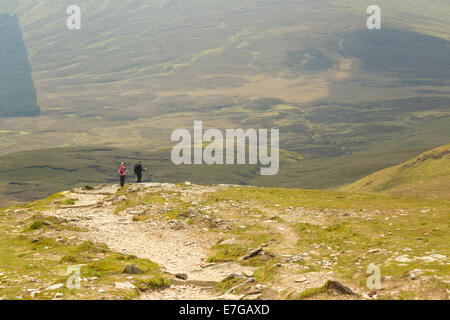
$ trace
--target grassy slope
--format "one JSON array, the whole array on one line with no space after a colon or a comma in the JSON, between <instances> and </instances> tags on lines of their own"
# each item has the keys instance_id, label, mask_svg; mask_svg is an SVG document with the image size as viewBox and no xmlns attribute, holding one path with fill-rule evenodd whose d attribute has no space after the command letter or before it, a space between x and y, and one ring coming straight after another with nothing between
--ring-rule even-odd
<instances>
[{"instance_id":1,"label":"grassy slope","mask_svg":"<svg viewBox=\"0 0 450 320\"><path fill-rule=\"evenodd\" d=\"M211 248L210 261L233 261L262 243L269 244L264 250L273 255L259 256L238 263L259 267L255 274L256 282L277 287L284 280L284 273L294 277L332 272L327 277L340 280L359 292L368 293L366 268L372 264L379 266L383 277L382 289L377 291L378 299L446 299L449 286L447 281L450 269L446 261L420 259L433 254L449 256L448 213L450 206L449 200L431 200L404 198L384 195L290 189L236 187L203 195L196 208L217 208L217 212L209 215L231 221L231 228L223 233L210 224L209 232L220 233L221 239L235 238L236 243L232 245L218 245ZM152 268L141 277L148 280L161 275L159 269L151 262L112 253L107 248L89 243L75 245L69 238L82 230L72 230L69 223L55 219L47 218L48 224L42 224L43 217L34 214L44 208L57 207L65 200L61 193L47 199L9 209L0 209L0 253L0 271L5 273L0 294L15 299L19 294L26 298L31 298L24 288L35 288L65 281L67 277L64 273L66 266L80 258L87 265L82 269L83 275L100 277L91 284L98 288L111 289L113 281L125 281L120 272L128 260ZM128 197L117 206L121 210L135 206L169 202L172 210L162 211L155 215L151 209L147 219L178 219L187 223L198 223L182 213L192 204L183 202L178 193L168 194L151 188L139 196L128 189L121 189L118 194ZM322 295L322 290L309 289L301 294L289 285L284 291L263 290L264 298L334 298L329 294ZM84 287L82 291L61 290L66 298L98 299L105 295ZM297 274L293 274L283 255L296 255L300 253L310 254L298 263ZM138 292L108 291L109 298L135 298ZM425 278L412 281L408 275L410 270L421 269ZM404 263L394 259L405 254L412 260ZM36 298L51 298L54 293L45 295L46 291L42 291ZM62 243L51 238L56 236L64 238ZM331 269L323 264L324 260L331 262ZM35 237L42 238L37 242L30 241ZM182 184L180 190L190 188ZM34 231L42 231L38 236Z\"/></svg>"},{"instance_id":2,"label":"grassy slope","mask_svg":"<svg viewBox=\"0 0 450 320\"><path fill-rule=\"evenodd\" d=\"M231 259L240 252L242 246L255 247L262 243L271 243L267 251L279 255L309 252L313 255L299 264L305 269L300 273L319 272L325 270L320 264L323 259L333 261L333 278L344 279L351 287L368 292L366 286L366 268L371 264L379 265L383 277L390 276L395 284L383 283L383 289L378 292L379 297L383 299L414 298L431 299L445 296L445 284L434 280L415 288L409 286L409 278L404 276L412 269L424 269L428 275L448 276L450 270L447 263L417 261L406 264L391 261L393 256L408 254L415 257L436 252L449 255L448 236L448 212L450 204L448 200L429 200L393 197L384 195L354 194L341 192L262 188L235 188L212 194L201 204L209 206L225 201L237 204L233 218L237 219L239 225L249 225L244 229L233 229L223 238L234 238L238 240L234 245L212 248L214 255L211 259L223 259L226 254ZM262 262L257 258L247 263L262 267L256 274L258 281L267 281L273 283L282 282L285 269L275 267L280 261L279 256L271 260ZM297 235L290 241L297 241L294 245L290 244L287 252L283 243L283 236L294 237L286 231L292 229ZM270 229L267 219L278 221L283 228ZM290 294L284 291L285 297L297 297L299 293ZM301 208L302 214L292 214ZM294 222L300 217L301 222ZM397 285L396 291L391 289Z\"/></svg>"},{"instance_id":3,"label":"grassy slope","mask_svg":"<svg viewBox=\"0 0 450 320\"><path fill-rule=\"evenodd\" d=\"M348 186L343 187L341 190L351 192L371 192L388 193L405 196L433 198L450 198L450 143L441 147L434 149L404 163L372 174Z\"/></svg>"},{"instance_id":4,"label":"grassy slope","mask_svg":"<svg viewBox=\"0 0 450 320\"><path fill-rule=\"evenodd\" d=\"M105 245L89 241L83 242L78 239L78 233L85 231L75 227L66 220L42 215L38 212L55 206L64 205L64 196L60 193L43 200L38 201L19 207L0 209L0 298L15 300L21 299L30 300L36 299L45 300L54 298L56 293L62 293L65 299L132 299L139 296L140 291L166 287L170 284L157 264L147 259L141 259L131 255L120 254L112 251ZM137 264L143 273L135 276L134 283L138 289L130 290L124 290L115 288L114 282L128 282L128 275L123 273L125 266L130 264ZM81 275L89 283L83 285L78 289L70 289L65 286L69 276L67 267L81 266ZM56 284L63 284L63 288L53 289L48 288ZM101 293L100 289L106 290Z\"/></svg>"}]
</instances>

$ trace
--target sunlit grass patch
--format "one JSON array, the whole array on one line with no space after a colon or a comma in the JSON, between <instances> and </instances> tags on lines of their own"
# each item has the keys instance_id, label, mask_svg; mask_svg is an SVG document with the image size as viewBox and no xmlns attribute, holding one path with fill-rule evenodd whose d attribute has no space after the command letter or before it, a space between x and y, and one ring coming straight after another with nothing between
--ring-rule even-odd
<instances>
[{"instance_id":1,"label":"sunlit grass patch","mask_svg":"<svg viewBox=\"0 0 450 320\"><path fill-rule=\"evenodd\" d=\"M313 297L319 294L325 293L327 290L326 286L325 285L321 287L309 288L300 293L297 297L298 300L302 300Z\"/></svg>"},{"instance_id":2,"label":"sunlit grass patch","mask_svg":"<svg viewBox=\"0 0 450 320\"><path fill-rule=\"evenodd\" d=\"M54 205L58 202L58 200L64 199L64 196L62 192L60 192L46 198L47 199L42 200L38 200L31 203L25 206L25 208L36 211L43 211Z\"/></svg>"},{"instance_id":3,"label":"sunlit grass patch","mask_svg":"<svg viewBox=\"0 0 450 320\"><path fill-rule=\"evenodd\" d=\"M75 199L66 199L60 202L57 202L57 204L69 206L70 205L74 205L76 201Z\"/></svg>"},{"instance_id":4,"label":"sunlit grass patch","mask_svg":"<svg viewBox=\"0 0 450 320\"><path fill-rule=\"evenodd\" d=\"M341 247L345 244L344 241L348 241L352 239L356 239L360 240L362 236L351 224L345 223L340 223L328 226L322 226L314 225L307 223L302 223L295 226L296 231L299 239L297 244L300 246L305 244L324 244L328 246L335 247Z\"/></svg>"},{"instance_id":5,"label":"sunlit grass patch","mask_svg":"<svg viewBox=\"0 0 450 320\"><path fill-rule=\"evenodd\" d=\"M213 195L217 201L226 201L231 200L237 202L246 202L251 201L259 203L264 203L265 207L275 207L281 210L285 210L290 206L296 208L350 210L358 211L363 209L368 210L385 210L414 209L420 207L441 207L450 209L450 202L442 200L428 200L412 198L406 198L375 194L364 194L315 190L288 189L274 188L239 187L222 190L217 192Z\"/></svg>"},{"instance_id":6,"label":"sunlit grass patch","mask_svg":"<svg viewBox=\"0 0 450 320\"><path fill-rule=\"evenodd\" d=\"M220 292L224 293L231 289L236 287L239 286L239 287L235 289L236 290L231 293L238 294L239 294L247 291L251 284L244 285L244 282L248 281L244 278L244 277L233 276L235 275L226 278L217 284L216 287Z\"/></svg>"},{"instance_id":7,"label":"sunlit grass patch","mask_svg":"<svg viewBox=\"0 0 450 320\"><path fill-rule=\"evenodd\" d=\"M255 274L255 278L257 281L262 283L272 281L275 277L280 266L274 262L272 262L256 270Z\"/></svg>"},{"instance_id":8,"label":"sunlit grass patch","mask_svg":"<svg viewBox=\"0 0 450 320\"><path fill-rule=\"evenodd\" d=\"M47 230L53 229L60 230L64 229L66 230L79 231L83 231L83 230L73 225L69 224L67 220L51 216L46 216L39 214L37 214L26 220L24 220L30 224L23 229L27 232L35 231L40 229Z\"/></svg>"},{"instance_id":9,"label":"sunlit grass patch","mask_svg":"<svg viewBox=\"0 0 450 320\"><path fill-rule=\"evenodd\" d=\"M239 233L238 235L239 239L249 244L250 247L257 247L263 244L275 243L279 241L280 241L281 237L280 233L274 232L270 230L258 230L254 232Z\"/></svg>"},{"instance_id":10,"label":"sunlit grass patch","mask_svg":"<svg viewBox=\"0 0 450 320\"><path fill-rule=\"evenodd\" d=\"M100 298L102 294L89 289L90 284L85 288L83 284L80 289L69 289L65 287L68 276L68 267L81 266L81 279L99 277L95 284L108 290L106 295L120 299L130 299L138 297L138 292L114 289L114 281L125 281L126 276L123 272L127 264L136 264L142 272L139 276L155 279L155 287L160 282L167 283L162 272L157 264L147 259L141 259L131 255L118 254L112 251L105 245L87 241L76 245L66 239L57 240L45 237L45 232L54 226L60 228L61 219L39 215L35 215L20 223L27 223L23 235L13 235L6 231L17 223L14 218L2 216L0 220L0 273L4 273L0 291L0 296L4 296L9 299L16 299L20 296L24 299L51 299L57 291L63 294L64 299L77 299L81 298L94 299ZM43 230L37 238L33 238L26 230L32 231ZM53 284L63 284L63 287L53 290L45 290ZM25 290L27 288L35 288L40 291L32 297L30 292ZM86 279L81 282L86 285ZM48 226L45 222L51 223ZM4 280L6 276L8 280Z\"/></svg>"},{"instance_id":11,"label":"sunlit grass patch","mask_svg":"<svg viewBox=\"0 0 450 320\"><path fill-rule=\"evenodd\" d=\"M247 248L243 246L239 245L235 245L234 244L230 245L216 245L211 249L217 252L214 255L207 258L207 262L211 263L216 262L225 262L234 261L236 260L247 253Z\"/></svg>"},{"instance_id":12,"label":"sunlit grass patch","mask_svg":"<svg viewBox=\"0 0 450 320\"><path fill-rule=\"evenodd\" d=\"M156 276L154 277L148 278L144 278L137 280L136 285L136 286L139 290L144 292L150 290L155 290L164 289L170 287L170 280L167 279L161 276Z\"/></svg>"},{"instance_id":13,"label":"sunlit grass patch","mask_svg":"<svg viewBox=\"0 0 450 320\"><path fill-rule=\"evenodd\" d=\"M44 224L44 221L40 220L37 220L33 222L27 229L28 231L32 231L40 229Z\"/></svg>"}]
</instances>

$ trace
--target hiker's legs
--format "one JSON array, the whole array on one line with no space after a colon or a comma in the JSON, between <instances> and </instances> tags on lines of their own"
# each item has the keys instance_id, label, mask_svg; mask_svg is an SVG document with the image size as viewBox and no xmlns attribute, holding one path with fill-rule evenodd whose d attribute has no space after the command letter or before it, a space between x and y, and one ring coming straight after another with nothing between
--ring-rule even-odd
<instances>
[{"instance_id":1,"label":"hiker's legs","mask_svg":"<svg viewBox=\"0 0 450 320\"><path fill-rule=\"evenodd\" d=\"M142 173L138 174L137 175L137 183L141 183L142 179Z\"/></svg>"},{"instance_id":2,"label":"hiker's legs","mask_svg":"<svg viewBox=\"0 0 450 320\"><path fill-rule=\"evenodd\" d=\"M125 180L126 176L120 176L120 185L122 188L125 184Z\"/></svg>"}]
</instances>

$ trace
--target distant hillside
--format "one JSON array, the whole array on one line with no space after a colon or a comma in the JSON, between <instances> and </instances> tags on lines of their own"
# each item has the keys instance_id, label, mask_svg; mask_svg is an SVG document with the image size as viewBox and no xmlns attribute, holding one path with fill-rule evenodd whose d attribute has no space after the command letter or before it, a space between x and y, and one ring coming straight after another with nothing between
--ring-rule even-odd
<instances>
[{"instance_id":1,"label":"distant hillside","mask_svg":"<svg viewBox=\"0 0 450 320\"><path fill-rule=\"evenodd\" d=\"M36 121L13 123L0 123L1 130L9 130L8 137L0 136L0 154L25 150L94 145L110 147L155 149L169 146L171 132L177 128L191 128L194 120L203 120L205 125L216 128L280 128L280 145L283 150L299 153L311 159L338 157L359 153L363 155L388 149L437 146L447 143L446 137L450 134L448 107L450 79L445 71L449 68L450 54L448 0L436 0L431 3L415 0L380 1L376 3L383 8L383 28L374 32L366 27L367 7L373 3L369 0L284 1L280 0L170 0L78 1L82 11L82 29L74 32L66 28L66 9L72 2L44 0L2 0L1 10L6 3L10 13L17 14L33 68L33 76L43 116ZM21 135L22 131L30 134L34 139ZM305 181L305 176L297 176L298 180Z\"/></svg>"},{"instance_id":2,"label":"distant hillside","mask_svg":"<svg viewBox=\"0 0 450 320\"><path fill-rule=\"evenodd\" d=\"M431 198L450 198L450 143L443 146L422 154L415 158L402 164L374 173L352 184L341 189L342 191L359 192L366 192L389 193L397 195L418 197Z\"/></svg>"},{"instance_id":3,"label":"distant hillside","mask_svg":"<svg viewBox=\"0 0 450 320\"><path fill-rule=\"evenodd\" d=\"M383 30L367 30L367 9L372 0L243 0L177 0L78 1L82 11L82 30L68 30L66 8L72 2L44 0L1 0L0 10L17 15L29 56L42 113L39 118L0 118L0 196L11 195L21 200L38 197L83 183L102 183L116 180L117 157L125 154L135 161L134 152L141 152L146 163L152 164L162 181L176 182L183 179L202 184L227 182L260 186L310 188L334 188L353 182L374 172L403 162L425 151L447 143L450 135L450 79L448 75L450 57L449 14L448 0L421 1L417 0L377 1L382 8ZM196 120L202 120L205 128L232 129L279 128L282 157L279 174L275 177L261 177L255 168L187 168L182 175L166 160L172 146L170 137L174 129L191 128ZM114 150L98 154L98 166L112 173L102 173L90 167L92 154L81 151L88 147ZM283 154L294 156L283 163ZM43 193L25 191L37 187Z\"/></svg>"},{"instance_id":4,"label":"distant hillside","mask_svg":"<svg viewBox=\"0 0 450 320\"><path fill-rule=\"evenodd\" d=\"M36 92L31 75L31 70L26 47L23 40L17 17L6 14L0 14L0 111L0 117L35 116L40 115L40 108L37 102Z\"/></svg>"},{"instance_id":5,"label":"distant hillside","mask_svg":"<svg viewBox=\"0 0 450 320\"><path fill-rule=\"evenodd\" d=\"M164 181L172 183L187 181L199 184L226 184L249 185L264 187L283 187L309 189L329 189L353 182L371 173L403 162L428 149L388 150L368 155L350 155L337 158L323 159L305 159L299 154L280 151L280 170L277 176L260 176L259 166L247 165L219 165L215 166L197 165L191 166L187 165L175 166L170 159L170 149L162 149L149 151L103 147L87 147L59 148L40 150L29 150L0 156L0 208L14 201L28 201L40 199L60 191L83 186L117 182L117 169L122 160L131 168L141 158L148 169L144 176L144 181ZM130 170L129 182L134 180L132 170Z\"/></svg>"}]
</instances>

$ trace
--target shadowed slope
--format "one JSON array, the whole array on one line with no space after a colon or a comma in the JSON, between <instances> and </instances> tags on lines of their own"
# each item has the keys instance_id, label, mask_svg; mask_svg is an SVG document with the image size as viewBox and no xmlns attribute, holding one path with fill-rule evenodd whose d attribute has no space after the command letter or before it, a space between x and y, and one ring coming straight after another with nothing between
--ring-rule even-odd
<instances>
[{"instance_id":1,"label":"shadowed slope","mask_svg":"<svg viewBox=\"0 0 450 320\"><path fill-rule=\"evenodd\" d=\"M28 59L27 50L23 41L17 17L4 14L0 14L0 109L0 117L31 116L36 116L40 114L40 109L36 99L36 93L31 75L31 68Z\"/></svg>"}]
</instances>

